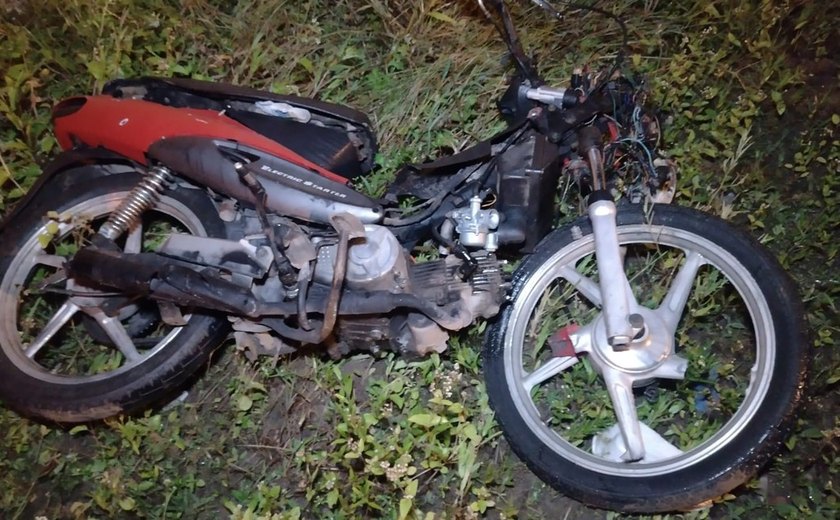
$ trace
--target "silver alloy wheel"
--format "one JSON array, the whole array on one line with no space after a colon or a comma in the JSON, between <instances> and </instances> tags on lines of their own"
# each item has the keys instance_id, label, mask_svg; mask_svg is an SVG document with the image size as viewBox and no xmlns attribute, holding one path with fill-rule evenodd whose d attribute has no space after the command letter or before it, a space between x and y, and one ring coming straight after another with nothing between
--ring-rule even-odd
<instances>
[{"instance_id":1,"label":"silver alloy wheel","mask_svg":"<svg viewBox=\"0 0 840 520\"><path fill-rule=\"evenodd\" d=\"M594 242L591 234L569 243L533 272L518 294L503 341L505 377L513 402L528 428L549 448L562 457L590 470L610 475L640 477L663 475L694 464L723 449L750 421L767 395L772 374L776 348L770 311L754 278L735 257L709 240L690 232L665 226L625 225L618 228L621 245L649 244L652 252L672 248L683 253L686 260L673 278L677 280L674 291L687 298L697 275L699 255L707 266L720 272L739 297L751 323L747 324L755 350L748 373L749 382L744 390L739 406L718 431L696 444L676 452L664 450L662 456L651 462L616 462L595 455L579 442L575 445L566 438L564 427L549 426L551 419L535 402L535 393L543 384L560 379L577 364L578 356L553 357L531 370L526 370L526 336L534 330L532 315L543 310L542 299L556 280L562 280L575 290L579 299L597 304L600 297L596 283L589 274L580 272L581 261L594 253ZM663 311L660 316L677 324L686 304L676 297L668 310L658 309L649 312ZM580 324L583 330L590 329L585 341L598 342L599 312L587 324ZM664 352L674 337L653 338ZM627 376L636 367L614 368L612 372ZM593 349L610 352L597 344ZM593 364L606 362L592 359ZM638 381L642 385L649 381Z\"/></svg>"},{"instance_id":2,"label":"silver alloy wheel","mask_svg":"<svg viewBox=\"0 0 840 520\"><path fill-rule=\"evenodd\" d=\"M40 265L60 270L65 257L46 253L42 241L52 243L70 236L75 229L105 217L116 208L128 192L116 192L92 198L64 210L61 215L46 222L22 244L0 281L0 347L17 368L34 378L53 383L69 385L84 384L114 377L148 360L159 352L175 338L183 327L173 327L152 346L141 353L118 318L107 317L99 308L85 306L77 296L70 296L53 312L39 334L29 344L21 337L20 326L26 316L21 316L23 295L22 290L31 280L32 274ZM114 369L90 375L69 375L57 373L38 362L39 355L49 350L51 341L63 330L73 327L72 318L83 311L96 320L123 355L123 363ZM207 233L200 219L184 204L170 197L163 196L152 213L162 214L176 221L190 233L203 236ZM141 251L145 229L139 224L125 237L125 252L136 253Z\"/></svg>"}]
</instances>

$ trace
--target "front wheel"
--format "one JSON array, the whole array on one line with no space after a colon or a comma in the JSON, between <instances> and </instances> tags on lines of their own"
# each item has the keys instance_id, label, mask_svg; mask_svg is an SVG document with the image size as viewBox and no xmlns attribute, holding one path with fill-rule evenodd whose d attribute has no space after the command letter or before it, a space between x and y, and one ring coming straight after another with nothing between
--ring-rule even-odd
<instances>
[{"instance_id":1,"label":"front wheel","mask_svg":"<svg viewBox=\"0 0 840 520\"><path fill-rule=\"evenodd\" d=\"M746 481L767 460L782 441L803 391L809 348L802 307L793 283L763 246L720 219L687 208L657 205L648 216L637 207L620 209L617 219L619 244L625 257L625 271L645 325L627 351L616 352L607 344L602 317L592 230L587 218L550 234L515 273L512 302L489 330L484 349L486 386L498 421L515 452L550 486L595 506L633 512L686 510L718 496ZM627 445L639 441L643 456L631 456Z\"/></svg>"}]
</instances>

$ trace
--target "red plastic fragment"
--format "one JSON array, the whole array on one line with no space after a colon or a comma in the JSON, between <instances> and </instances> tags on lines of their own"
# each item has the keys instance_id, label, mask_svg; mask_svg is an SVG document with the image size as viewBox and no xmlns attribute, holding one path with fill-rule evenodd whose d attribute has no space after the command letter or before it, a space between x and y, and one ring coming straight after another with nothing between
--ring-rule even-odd
<instances>
[{"instance_id":1,"label":"red plastic fragment","mask_svg":"<svg viewBox=\"0 0 840 520\"><path fill-rule=\"evenodd\" d=\"M552 350L553 355L556 357L568 357L575 356L576 354L573 341L571 339L571 335L577 332L580 327L575 323L562 327L556 331L549 337L547 341Z\"/></svg>"}]
</instances>

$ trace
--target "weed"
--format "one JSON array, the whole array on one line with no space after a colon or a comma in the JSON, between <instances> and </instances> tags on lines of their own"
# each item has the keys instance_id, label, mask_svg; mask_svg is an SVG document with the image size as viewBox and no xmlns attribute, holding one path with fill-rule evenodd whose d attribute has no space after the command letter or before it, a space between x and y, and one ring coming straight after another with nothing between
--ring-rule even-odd
<instances>
[{"instance_id":1,"label":"weed","mask_svg":"<svg viewBox=\"0 0 840 520\"><path fill-rule=\"evenodd\" d=\"M273 519L364 517L426 518L487 516L541 518L605 516L555 495L517 462L496 431L480 380L479 325L452 340L448 355L414 362L393 358L354 358L338 363L310 357L253 364L228 353L210 367L182 405L145 415L65 430L34 424L1 409L2 447L2 517L123 517ZM399 165L459 149L500 129L492 103L504 87L503 47L473 4L436 1L413 3L378 0L300 1L32 0L0 5L0 213L8 210L37 179L40 163L58 151L49 123L49 108L62 96L97 92L108 79L136 75L187 75L348 103L371 113L383 145L376 172L360 181L360 189L380 195ZM830 2L712 0L701 2L612 2L631 28L630 63L643 74L660 109L669 154L679 162L678 202L702 207L750 228L775 252L800 285L817 347L808 405L787 447L762 477L707 508L678 518L736 517L829 518L838 516L837 386L840 374L837 274L840 270L836 229L840 228L840 114L836 84L837 47ZM549 82L562 85L575 65L605 66L619 49L616 26L594 15L570 10L561 30L534 10L516 4L513 11ZM673 436L686 445L701 441L706 427L695 409L700 402L726 414L725 402L743 390L727 382L742 365L720 357L701 333L678 338L692 357L693 377L703 387L687 396L665 390L642 409L647 421L683 414ZM572 438L585 439L611 412L592 368L582 362L543 397L555 420L569 422ZM702 332L714 310L727 303L695 293L691 325ZM552 317L568 321L592 311L582 302L573 302ZM562 199L562 218L574 216L578 207L573 194ZM545 313L569 297L559 287L545 303ZM546 329L533 331L536 358L545 342ZM661 256L655 263L666 278L673 260ZM707 279L699 285L714 289L719 280ZM739 335L737 319L726 328Z\"/></svg>"}]
</instances>

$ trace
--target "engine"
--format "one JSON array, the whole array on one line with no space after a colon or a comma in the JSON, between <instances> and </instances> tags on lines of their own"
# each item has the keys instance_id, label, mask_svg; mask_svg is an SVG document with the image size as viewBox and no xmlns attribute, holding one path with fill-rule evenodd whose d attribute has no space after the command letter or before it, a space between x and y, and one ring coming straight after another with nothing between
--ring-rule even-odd
<instances>
[{"instance_id":1,"label":"engine","mask_svg":"<svg viewBox=\"0 0 840 520\"><path fill-rule=\"evenodd\" d=\"M356 290L387 291L391 293L408 293L442 308L456 308L464 317L464 327L479 317L489 318L497 314L505 296L505 288L500 263L491 252L483 251L472 254L475 261L471 275L464 279L460 269L463 261L455 256L449 256L433 261L415 262L386 227L375 225L365 225L365 238L353 242L348 251L345 283L347 288ZM397 309L386 315L339 316L330 348L331 355L340 356L354 350L377 351L386 348L403 354L424 355L445 350L449 335L447 331L423 313L408 309ZM335 244L317 244L319 250L314 275L316 283L331 284L336 251Z\"/></svg>"},{"instance_id":2,"label":"engine","mask_svg":"<svg viewBox=\"0 0 840 520\"><path fill-rule=\"evenodd\" d=\"M355 350L379 350L385 348L404 354L424 355L445 350L450 331L462 330L479 318L496 316L507 294L500 263L488 248L470 253L450 239L454 253L432 261L416 262L387 227L362 223L346 212L333 218L336 232L307 230L289 221L279 221L264 233L247 233L239 240L172 233L155 253L122 253L97 245L81 249L65 267L74 279L161 301L162 319L175 326L183 323L184 317L171 309L176 306L207 308L228 314L238 347L250 355L276 355L295 351L295 344L325 344L336 358ZM492 243L490 226L483 227L486 219L479 209L466 214L452 214L452 232ZM286 282L284 271L293 275L292 283ZM477 215L481 217L481 226L473 225Z\"/></svg>"}]
</instances>

